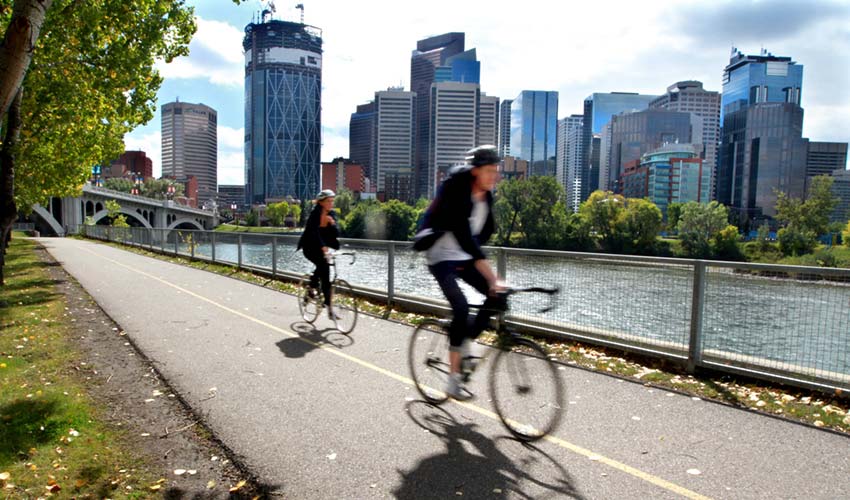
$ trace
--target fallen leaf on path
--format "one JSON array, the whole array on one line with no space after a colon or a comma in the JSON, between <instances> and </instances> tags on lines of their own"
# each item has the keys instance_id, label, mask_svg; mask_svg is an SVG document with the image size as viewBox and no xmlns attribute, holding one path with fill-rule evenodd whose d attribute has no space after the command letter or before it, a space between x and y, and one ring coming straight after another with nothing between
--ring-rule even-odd
<instances>
[{"instance_id":1,"label":"fallen leaf on path","mask_svg":"<svg viewBox=\"0 0 850 500\"><path fill-rule=\"evenodd\" d=\"M335 460L337 456L337 454L336 453L332 453L326 456L330 460Z\"/></svg>"},{"instance_id":2,"label":"fallen leaf on path","mask_svg":"<svg viewBox=\"0 0 850 500\"><path fill-rule=\"evenodd\" d=\"M207 489L214 489L216 485L216 483L214 480L210 480L207 484Z\"/></svg>"},{"instance_id":3,"label":"fallen leaf on path","mask_svg":"<svg viewBox=\"0 0 850 500\"><path fill-rule=\"evenodd\" d=\"M697 469L688 469L687 472L688 474L693 475L700 475L701 473L701 471Z\"/></svg>"},{"instance_id":4,"label":"fallen leaf on path","mask_svg":"<svg viewBox=\"0 0 850 500\"><path fill-rule=\"evenodd\" d=\"M825 424L824 422L820 420L816 420L814 423L814 426L820 428L825 426Z\"/></svg>"},{"instance_id":5,"label":"fallen leaf on path","mask_svg":"<svg viewBox=\"0 0 850 500\"><path fill-rule=\"evenodd\" d=\"M176 469L172 472L176 475L180 476L186 473L186 470L184 469Z\"/></svg>"},{"instance_id":6,"label":"fallen leaf on path","mask_svg":"<svg viewBox=\"0 0 850 500\"><path fill-rule=\"evenodd\" d=\"M244 487L247 483L247 481L243 480L241 480L234 486L229 489L229 492L233 493L238 491Z\"/></svg>"}]
</instances>

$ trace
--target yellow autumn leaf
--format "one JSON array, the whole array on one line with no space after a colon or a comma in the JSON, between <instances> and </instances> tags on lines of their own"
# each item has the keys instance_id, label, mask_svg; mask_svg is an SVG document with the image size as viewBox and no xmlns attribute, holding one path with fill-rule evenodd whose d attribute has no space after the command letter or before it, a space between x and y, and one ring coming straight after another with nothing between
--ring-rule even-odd
<instances>
[{"instance_id":1,"label":"yellow autumn leaf","mask_svg":"<svg viewBox=\"0 0 850 500\"><path fill-rule=\"evenodd\" d=\"M247 481L243 480L240 480L234 487L230 488L229 492L233 493L238 491L246 485Z\"/></svg>"}]
</instances>

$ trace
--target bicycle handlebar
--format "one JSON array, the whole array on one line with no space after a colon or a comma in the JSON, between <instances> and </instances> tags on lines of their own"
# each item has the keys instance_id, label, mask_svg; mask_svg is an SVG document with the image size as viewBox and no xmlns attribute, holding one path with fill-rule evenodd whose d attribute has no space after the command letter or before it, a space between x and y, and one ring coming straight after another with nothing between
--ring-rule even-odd
<instances>
[{"instance_id":1,"label":"bicycle handlebar","mask_svg":"<svg viewBox=\"0 0 850 500\"><path fill-rule=\"evenodd\" d=\"M543 287L525 287L521 288L505 287L504 291L498 292L507 298L512 295L522 293L539 293L549 295L550 299L547 306L537 312L539 315L550 311L555 308L555 298L560 292L560 287L554 287L549 288ZM479 305L471 305L469 306L479 308L483 307L483 303Z\"/></svg>"},{"instance_id":2,"label":"bicycle handlebar","mask_svg":"<svg viewBox=\"0 0 850 500\"><path fill-rule=\"evenodd\" d=\"M353 265L356 261L356 252L352 251L330 251L327 255L330 264L335 265L336 258L342 256L350 256L351 258L349 265Z\"/></svg>"}]
</instances>

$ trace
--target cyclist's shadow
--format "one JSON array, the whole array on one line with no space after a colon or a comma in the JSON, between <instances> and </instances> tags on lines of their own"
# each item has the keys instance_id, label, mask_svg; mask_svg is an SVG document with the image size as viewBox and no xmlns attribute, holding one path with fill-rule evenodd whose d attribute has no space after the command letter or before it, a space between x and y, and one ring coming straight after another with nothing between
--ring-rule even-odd
<instances>
[{"instance_id":1,"label":"cyclist's shadow","mask_svg":"<svg viewBox=\"0 0 850 500\"><path fill-rule=\"evenodd\" d=\"M304 322L297 322L290 325L290 330L299 336L284 339L277 342L276 345L285 356L289 358L303 358L309 353L317 349L321 346L326 345L338 348L344 348L353 344L354 340L351 336L343 334L334 328L329 328L317 329L314 325Z\"/></svg>"},{"instance_id":2,"label":"cyclist's shadow","mask_svg":"<svg viewBox=\"0 0 850 500\"><path fill-rule=\"evenodd\" d=\"M582 498L581 494L576 490L569 473L552 457L533 445L522 445L510 438L503 438L505 443L524 447L518 464L505 454L493 440L476 431L474 423L460 423L444 408L431 405L423 401L415 401L407 404L407 414L416 424L442 440L446 447L445 452L424 458L410 471L398 471L402 480L401 485L392 493L399 499L440 498L454 498L460 495L464 498L489 498L506 496L509 492L520 498L559 498L563 497Z\"/></svg>"}]
</instances>

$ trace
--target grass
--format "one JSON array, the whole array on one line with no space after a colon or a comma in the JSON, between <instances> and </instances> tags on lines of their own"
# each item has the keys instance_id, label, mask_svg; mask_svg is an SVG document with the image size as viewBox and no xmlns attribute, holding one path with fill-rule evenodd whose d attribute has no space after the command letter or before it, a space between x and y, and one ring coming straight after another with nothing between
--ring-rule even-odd
<instances>
[{"instance_id":1,"label":"grass","mask_svg":"<svg viewBox=\"0 0 850 500\"><path fill-rule=\"evenodd\" d=\"M215 232L232 232L255 233L272 233L276 234L285 233L300 233L302 228L276 227L261 227L226 224L222 224L215 228Z\"/></svg>"},{"instance_id":2,"label":"grass","mask_svg":"<svg viewBox=\"0 0 850 500\"><path fill-rule=\"evenodd\" d=\"M36 256L34 243L16 233L7 254L6 286L0 288L0 444L0 494L7 498L34 498L52 494L64 497L89 498L138 498L146 496L155 480L144 469L144 463L130 453L121 435L105 423L95 402L87 395L83 378L89 369L68 341L73 329L67 319L64 296L57 293L44 263Z\"/></svg>"}]
</instances>

